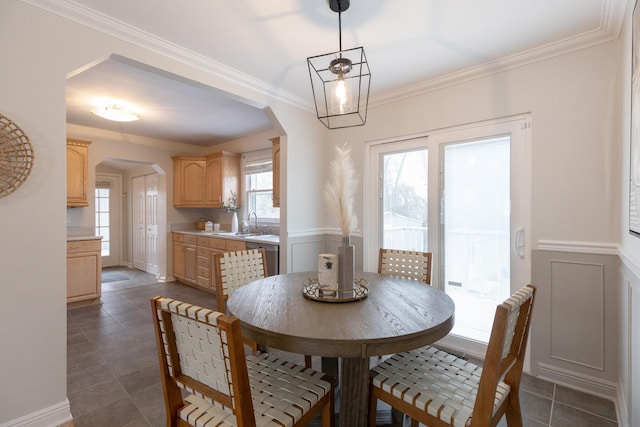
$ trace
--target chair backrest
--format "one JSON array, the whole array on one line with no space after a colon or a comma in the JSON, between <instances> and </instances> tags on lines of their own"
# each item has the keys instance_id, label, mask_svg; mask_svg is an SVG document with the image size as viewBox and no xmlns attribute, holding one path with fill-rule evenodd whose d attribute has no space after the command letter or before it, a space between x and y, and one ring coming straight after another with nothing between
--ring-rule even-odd
<instances>
[{"instance_id":1,"label":"chair backrest","mask_svg":"<svg viewBox=\"0 0 640 427\"><path fill-rule=\"evenodd\" d=\"M383 274L400 276L430 284L431 282L432 256L432 252L420 252L380 248L379 253L378 273Z\"/></svg>"},{"instance_id":2,"label":"chair backrest","mask_svg":"<svg viewBox=\"0 0 640 427\"><path fill-rule=\"evenodd\" d=\"M501 304L497 306L490 338L484 362L472 418L474 422L479 421L479 425L484 425L482 420L489 420L493 414L494 402L496 398L498 383L503 380L510 387L512 392L518 393L527 343L536 288L531 285L526 285L519 290Z\"/></svg>"},{"instance_id":3,"label":"chair backrest","mask_svg":"<svg viewBox=\"0 0 640 427\"><path fill-rule=\"evenodd\" d=\"M214 263L216 270L216 289L217 309L221 312L226 312L226 301L233 292L240 287L250 282L267 276L267 271L265 259L265 253L263 248L245 250L216 254L214 254Z\"/></svg>"},{"instance_id":4,"label":"chair backrest","mask_svg":"<svg viewBox=\"0 0 640 427\"><path fill-rule=\"evenodd\" d=\"M222 313L168 298L154 297L151 302L167 414L171 421L171 425L177 425L178 412L185 404L182 398L181 389L222 405L221 411L231 412L235 415L238 426L255 425L255 418L251 399L247 399L251 394L239 319Z\"/></svg>"}]
</instances>

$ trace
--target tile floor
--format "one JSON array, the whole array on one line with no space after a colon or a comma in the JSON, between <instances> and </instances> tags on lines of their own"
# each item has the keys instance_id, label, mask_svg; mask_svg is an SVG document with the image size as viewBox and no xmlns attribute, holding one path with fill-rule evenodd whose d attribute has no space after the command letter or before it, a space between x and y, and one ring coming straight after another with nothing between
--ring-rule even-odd
<instances>
[{"instance_id":1,"label":"tile floor","mask_svg":"<svg viewBox=\"0 0 640 427\"><path fill-rule=\"evenodd\" d=\"M137 270L122 268L104 269L107 282L103 284L102 305L68 310L68 365L67 372L69 400L76 427L165 426L165 417L155 342L150 313L150 299L158 294L211 308L215 308L215 297L188 286L175 283L157 283L152 276ZM615 408L613 402L586 394L525 375L520 390L525 427L606 427L617 426ZM390 421L390 410L380 405L379 426L388 425ZM281 354L302 363L302 355ZM119 281L123 274L129 279ZM499 425L506 427L504 418ZM319 359L313 362L319 365Z\"/></svg>"}]
</instances>

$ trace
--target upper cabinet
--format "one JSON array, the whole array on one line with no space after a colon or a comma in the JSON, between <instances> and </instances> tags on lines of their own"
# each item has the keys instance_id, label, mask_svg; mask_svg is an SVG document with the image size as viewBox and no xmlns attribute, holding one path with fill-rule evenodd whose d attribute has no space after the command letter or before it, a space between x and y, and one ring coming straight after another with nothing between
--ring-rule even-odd
<instances>
[{"instance_id":1,"label":"upper cabinet","mask_svg":"<svg viewBox=\"0 0 640 427\"><path fill-rule=\"evenodd\" d=\"M272 165L273 187L272 186L273 194L273 207L280 207L280 138L276 137L271 139L272 145L272 158L273 162Z\"/></svg>"},{"instance_id":2,"label":"upper cabinet","mask_svg":"<svg viewBox=\"0 0 640 427\"><path fill-rule=\"evenodd\" d=\"M205 198L206 198L207 158L202 156L177 156L172 157L174 164L174 176L173 203L174 207L206 207Z\"/></svg>"},{"instance_id":3,"label":"upper cabinet","mask_svg":"<svg viewBox=\"0 0 640 427\"><path fill-rule=\"evenodd\" d=\"M239 195L240 185L240 154L225 152L217 152L207 156L207 178L206 201L207 207L221 208L227 201L230 197L232 192L236 193L238 206L240 203L240 199Z\"/></svg>"},{"instance_id":4,"label":"upper cabinet","mask_svg":"<svg viewBox=\"0 0 640 427\"><path fill-rule=\"evenodd\" d=\"M67 177L67 207L86 207L89 205L87 196L88 190L88 147L91 141L85 141L68 139L66 149Z\"/></svg>"},{"instance_id":5,"label":"upper cabinet","mask_svg":"<svg viewBox=\"0 0 640 427\"><path fill-rule=\"evenodd\" d=\"M225 152L218 152L205 156L178 156L172 157L174 164L174 196L173 203L174 207L183 208L221 208L223 204L230 196L232 191L239 196L240 182L240 154Z\"/></svg>"}]
</instances>

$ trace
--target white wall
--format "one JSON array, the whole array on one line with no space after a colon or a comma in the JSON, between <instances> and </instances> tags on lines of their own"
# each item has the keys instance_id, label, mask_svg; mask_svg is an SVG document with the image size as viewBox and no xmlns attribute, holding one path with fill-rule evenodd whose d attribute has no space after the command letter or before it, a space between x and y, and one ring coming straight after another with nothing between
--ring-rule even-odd
<instances>
[{"instance_id":1,"label":"white wall","mask_svg":"<svg viewBox=\"0 0 640 427\"><path fill-rule=\"evenodd\" d=\"M0 200L0 298L4 301L0 316L0 425L22 423L33 425L56 425L70 417L66 393L66 252L65 89L66 77L87 65L115 53L251 100L254 105L270 105L287 136L284 155L295 165L291 167L293 174L308 170L315 175L322 167L317 160L324 155L324 133L312 115L281 104L244 86L226 81L203 66L179 61L180 52L169 52L164 56L71 22L16 0L3 0L0 4L0 49L6 59L0 68L0 112L15 121L31 139L35 150L35 165L30 177L15 193ZM292 193L298 198L285 204L283 218L291 218L294 230L311 230L321 228L324 220L320 202L312 195L318 192L318 177L298 179ZM93 174L95 165L90 153Z\"/></svg>"}]
</instances>

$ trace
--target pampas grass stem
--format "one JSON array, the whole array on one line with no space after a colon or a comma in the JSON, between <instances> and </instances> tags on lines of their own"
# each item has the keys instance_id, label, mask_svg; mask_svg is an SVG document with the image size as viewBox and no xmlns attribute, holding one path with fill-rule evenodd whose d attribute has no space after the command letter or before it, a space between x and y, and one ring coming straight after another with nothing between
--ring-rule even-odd
<instances>
[{"instance_id":1,"label":"pampas grass stem","mask_svg":"<svg viewBox=\"0 0 640 427\"><path fill-rule=\"evenodd\" d=\"M355 171L351 157L351 150L345 143L342 147L336 146L335 153L335 159L330 163L329 178L325 186L324 193L325 199L331 211L337 218L340 225L343 237L348 237L353 229L357 224L357 218L354 211L354 197L356 189L358 183L355 177Z\"/></svg>"}]
</instances>

